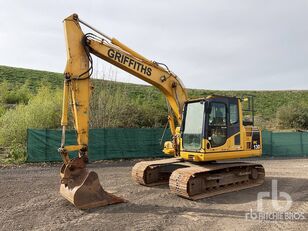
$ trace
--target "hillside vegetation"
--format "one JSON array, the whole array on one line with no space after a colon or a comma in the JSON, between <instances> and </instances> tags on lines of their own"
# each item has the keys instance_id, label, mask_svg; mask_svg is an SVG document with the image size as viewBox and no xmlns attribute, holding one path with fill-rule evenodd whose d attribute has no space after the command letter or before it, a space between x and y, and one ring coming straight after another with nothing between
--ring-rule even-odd
<instances>
[{"instance_id":1,"label":"hillside vegetation","mask_svg":"<svg viewBox=\"0 0 308 231\"><path fill-rule=\"evenodd\" d=\"M194 98L205 97L212 94L234 96L251 95L255 95L255 105L256 115L266 120L273 118L276 116L277 109L287 104L301 104L308 105L308 90L276 91L231 91L188 89L189 98ZM62 88L63 82L63 76L61 73L33 70L29 69L0 66L0 83L6 81L13 86L12 91L26 84L29 89L34 92L42 85L46 86L47 85L52 88ZM152 86L137 85L133 84L94 79L93 82L96 91L101 91L101 89L107 85L113 89L117 88L121 89L122 93L132 99L137 101L142 104L149 103L154 106L160 106L156 109L161 110L160 105L163 109L166 107L161 105L166 103L165 102L161 93Z\"/></svg>"},{"instance_id":2,"label":"hillside vegetation","mask_svg":"<svg viewBox=\"0 0 308 231\"><path fill-rule=\"evenodd\" d=\"M62 96L63 74L57 73L4 66L0 66L0 153L3 148L7 149L10 157L14 159L23 159L25 155L26 133L26 128L60 128L60 123ZM157 89L151 86L139 85L95 79L91 82L95 89L92 94L91 107L90 127L94 128L107 127L164 127L167 121L167 109L164 97ZM212 94L233 96L254 95L255 97L256 125L260 126L267 129L286 129L290 128L297 129L308 129L308 91L223 91L188 89L189 98L196 98L205 97Z\"/></svg>"},{"instance_id":3,"label":"hillside vegetation","mask_svg":"<svg viewBox=\"0 0 308 231\"><path fill-rule=\"evenodd\" d=\"M35 70L22 68L17 68L13 67L3 66L0 65L0 82L6 81L11 84L15 87L17 88L21 86L26 83L28 84L30 89L33 90L37 89L41 84L45 84L49 85L54 88L58 88L62 87L63 81L63 76L61 73L57 73L44 71Z\"/></svg>"}]
</instances>

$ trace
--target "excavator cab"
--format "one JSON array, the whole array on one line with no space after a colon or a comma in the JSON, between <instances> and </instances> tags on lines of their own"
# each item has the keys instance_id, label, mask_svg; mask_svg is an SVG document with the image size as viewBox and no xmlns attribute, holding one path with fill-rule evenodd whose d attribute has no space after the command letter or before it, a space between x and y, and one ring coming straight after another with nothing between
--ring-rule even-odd
<instances>
[{"instance_id":1,"label":"excavator cab","mask_svg":"<svg viewBox=\"0 0 308 231\"><path fill-rule=\"evenodd\" d=\"M240 132L239 113L239 108L238 99L233 97L221 97L213 96L206 99L191 100L185 103L183 121L181 129L182 150L189 151L202 152L203 150L220 147L225 144L228 138ZM208 141L205 147L203 140L205 139Z\"/></svg>"},{"instance_id":2,"label":"excavator cab","mask_svg":"<svg viewBox=\"0 0 308 231\"><path fill-rule=\"evenodd\" d=\"M242 112L242 98L212 95L206 98L187 101L184 106L183 115L183 120L180 133L181 146L180 149L180 156L184 159L196 161L211 161L211 157L209 154L219 153L223 156L226 150L237 152L238 155L241 151L244 155L253 156L257 156L261 155L261 149L260 130L256 128L251 124L247 125L243 123ZM254 136L252 140L248 139L248 141L253 142L254 146L245 144L245 140L249 134L248 130L253 130ZM246 152L248 148L250 152Z\"/></svg>"}]
</instances>

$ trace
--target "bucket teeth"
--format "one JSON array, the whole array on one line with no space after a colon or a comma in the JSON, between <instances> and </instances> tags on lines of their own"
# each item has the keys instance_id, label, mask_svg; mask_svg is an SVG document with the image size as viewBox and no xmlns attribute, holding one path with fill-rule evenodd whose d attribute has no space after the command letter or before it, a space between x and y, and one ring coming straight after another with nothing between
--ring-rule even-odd
<instances>
[{"instance_id":1,"label":"bucket teeth","mask_svg":"<svg viewBox=\"0 0 308 231\"><path fill-rule=\"evenodd\" d=\"M62 183L60 187L60 194L73 204L80 209L84 209L100 207L113 204L125 202L125 200L121 198L107 192L103 190L96 172L90 171L85 170L77 176L77 175L68 179L67 184Z\"/></svg>"}]
</instances>

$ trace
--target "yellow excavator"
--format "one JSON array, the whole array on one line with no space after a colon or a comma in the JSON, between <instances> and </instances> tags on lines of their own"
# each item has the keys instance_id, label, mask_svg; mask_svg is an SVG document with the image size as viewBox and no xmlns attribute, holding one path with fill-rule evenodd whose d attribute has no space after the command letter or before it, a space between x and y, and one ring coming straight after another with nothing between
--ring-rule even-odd
<instances>
[{"instance_id":1,"label":"yellow excavator","mask_svg":"<svg viewBox=\"0 0 308 231\"><path fill-rule=\"evenodd\" d=\"M168 107L168 121L173 140L165 142L163 152L172 157L160 160L138 162L132 169L132 179L141 185L150 186L169 183L170 191L182 197L195 200L219 194L257 186L264 182L265 174L263 166L259 164L240 162L220 162L223 160L262 156L262 147L261 130L253 125L252 121L244 121L244 115L243 102L250 98L241 98L211 95L205 98L195 99L189 99L185 88L180 79L164 64L149 60L131 49L119 41L104 34L79 18L76 13L64 19L64 23L67 51L67 62L64 74L64 84L62 118L62 139L59 151L64 163L60 170L61 181L60 192L63 196L77 207L82 209L91 208L117 203L125 202L125 200L103 190L96 173L87 169L86 165L88 161L88 140L89 104L91 89L90 79L93 69L91 54L96 56L143 80L159 89L165 95ZM77 133L77 144L65 146L65 131L68 124L68 113L69 107L71 108L75 129ZM83 33L81 25L91 29L93 33ZM77 150L79 155L72 159L69 154Z\"/></svg>"}]
</instances>

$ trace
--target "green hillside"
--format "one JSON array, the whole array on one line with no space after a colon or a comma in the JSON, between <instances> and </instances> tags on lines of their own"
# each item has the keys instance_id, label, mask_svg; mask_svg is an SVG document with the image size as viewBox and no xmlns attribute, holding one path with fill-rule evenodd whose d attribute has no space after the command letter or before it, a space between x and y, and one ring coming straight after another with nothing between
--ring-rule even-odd
<instances>
[{"instance_id":1,"label":"green hillside","mask_svg":"<svg viewBox=\"0 0 308 231\"><path fill-rule=\"evenodd\" d=\"M249 94L255 96L255 108L257 117L265 121L275 117L277 109L283 105L297 103L302 103L308 106L308 90L288 91L227 91L205 90L189 89L188 92L190 98L204 97L213 94L219 95L240 96ZM33 70L29 69L0 66L0 82L5 80L15 87L22 86L26 81L30 88L35 91L40 85L48 85L54 88L62 88L63 80L63 76L61 73ZM150 101L158 108L160 104L164 109L164 100L160 92L153 87L124 83L99 80L94 80L93 85L98 91L105 86L102 82L110 82L107 87L116 86L125 89L129 97L141 103L145 101Z\"/></svg>"},{"instance_id":2,"label":"green hillside","mask_svg":"<svg viewBox=\"0 0 308 231\"><path fill-rule=\"evenodd\" d=\"M63 75L59 73L50 72L21 68L10 67L6 66L1 66L0 64L0 82L5 81L5 80L17 87L22 85L27 82L31 88L31 89L35 89L41 84L49 84L50 86L54 86L55 88L60 87L62 87L63 81Z\"/></svg>"}]
</instances>

